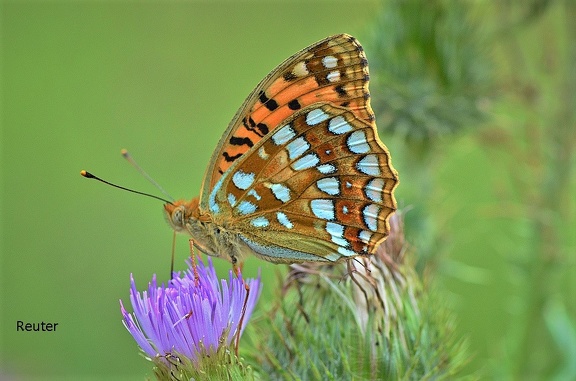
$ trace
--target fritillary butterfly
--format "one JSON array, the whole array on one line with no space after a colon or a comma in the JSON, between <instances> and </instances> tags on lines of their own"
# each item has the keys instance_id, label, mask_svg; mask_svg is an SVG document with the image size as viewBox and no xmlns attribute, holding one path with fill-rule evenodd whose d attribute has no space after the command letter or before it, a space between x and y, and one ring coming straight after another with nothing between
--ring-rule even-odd
<instances>
[{"instance_id":1,"label":"fritillary butterfly","mask_svg":"<svg viewBox=\"0 0 576 381\"><path fill-rule=\"evenodd\" d=\"M393 193L399 178L391 164L389 152L377 135L374 115L370 105L368 63L362 47L353 36L342 34L329 37L306 48L284 61L260 82L237 111L214 152L207 169L200 196L189 201L178 201L164 205L170 224L176 231L190 234L195 246L206 254L225 257L234 263L250 253L271 262L291 263L310 261L337 262L361 255L371 255L389 232L389 217L397 209Z\"/></svg>"}]
</instances>

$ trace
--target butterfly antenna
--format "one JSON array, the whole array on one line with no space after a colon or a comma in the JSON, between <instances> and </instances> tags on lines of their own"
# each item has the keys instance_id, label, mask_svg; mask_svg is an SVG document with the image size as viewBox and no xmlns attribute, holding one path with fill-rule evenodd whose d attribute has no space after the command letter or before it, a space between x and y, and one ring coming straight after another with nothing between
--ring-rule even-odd
<instances>
[{"instance_id":1,"label":"butterfly antenna","mask_svg":"<svg viewBox=\"0 0 576 381\"><path fill-rule=\"evenodd\" d=\"M127 191L145 196L159 200L169 204L174 205L172 201L169 201L163 198L150 194L142 192L121 186L112 183L98 177L83 169L80 173L83 177L91 179L94 179L111 186L117 188Z\"/></svg>"},{"instance_id":2,"label":"butterfly antenna","mask_svg":"<svg viewBox=\"0 0 576 381\"><path fill-rule=\"evenodd\" d=\"M162 187L145 171L142 168L133 158L126 149L122 149L121 152L122 156L142 175L151 183L163 194L167 197L172 200L174 200L174 198Z\"/></svg>"}]
</instances>

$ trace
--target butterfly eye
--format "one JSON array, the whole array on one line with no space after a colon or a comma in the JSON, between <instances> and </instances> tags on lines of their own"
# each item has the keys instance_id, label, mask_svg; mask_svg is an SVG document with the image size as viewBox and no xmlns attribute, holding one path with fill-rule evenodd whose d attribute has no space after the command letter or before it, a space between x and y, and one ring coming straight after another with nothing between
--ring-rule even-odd
<instances>
[{"instance_id":1,"label":"butterfly eye","mask_svg":"<svg viewBox=\"0 0 576 381\"><path fill-rule=\"evenodd\" d=\"M178 208L173 211L172 216L172 223L176 226L180 226L180 227L184 226L184 213L181 207Z\"/></svg>"}]
</instances>

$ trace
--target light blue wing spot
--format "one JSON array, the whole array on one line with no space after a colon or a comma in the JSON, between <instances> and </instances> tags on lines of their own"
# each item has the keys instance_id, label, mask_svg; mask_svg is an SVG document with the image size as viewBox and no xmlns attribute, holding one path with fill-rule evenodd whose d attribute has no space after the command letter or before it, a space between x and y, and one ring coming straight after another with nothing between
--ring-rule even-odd
<instances>
[{"instance_id":1,"label":"light blue wing spot","mask_svg":"<svg viewBox=\"0 0 576 381\"><path fill-rule=\"evenodd\" d=\"M369 231L363 230L361 232L360 230L359 236L360 240L364 243L369 243L373 233Z\"/></svg>"},{"instance_id":2,"label":"light blue wing spot","mask_svg":"<svg viewBox=\"0 0 576 381\"><path fill-rule=\"evenodd\" d=\"M245 215L254 213L257 209L256 205L248 201L243 201L238 204L237 209L240 214Z\"/></svg>"},{"instance_id":3,"label":"light blue wing spot","mask_svg":"<svg viewBox=\"0 0 576 381\"><path fill-rule=\"evenodd\" d=\"M284 226L289 229L291 229L293 228L293 224L289 219L285 213L281 212L277 212L276 214L278 222Z\"/></svg>"},{"instance_id":4,"label":"light blue wing spot","mask_svg":"<svg viewBox=\"0 0 576 381\"><path fill-rule=\"evenodd\" d=\"M370 147L367 141L365 132L361 130L358 130L349 135L347 139L347 145L351 152L358 154L366 153L370 151Z\"/></svg>"},{"instance_id":5,"label":"light blue wing spot","mask_svg":"<svg viewBox=\"0 0 576 381\"><path fill-rule=\"evenodd\" d=\"M358 254L351 250L343 247L339 247L338 250L338 252L344 256L350 257L348 256L354 256L358 255Z\"/></svg>"},{"instance_id":6,"label":"light blue wing spot","mask_svg":"<svg viewBox=\"0 0 576 381\"><path fill-rule=\"evenodd\" d=\"M220 209L218 204L216 200L216 195L219 190L220 189L225 178L225 176L222 176L218 182L215 185L209 196L209 207L211 212L214 213L219 213Z\"/></svg>"},{"instance_id":7,"label":"light blue wing spot","mask_svg":"<svg viewBox=\"0 0 576 381\"><path fill-rule=\"evenodd\" d=\"M337 58L333 56L324 56L322 60L323 66L326 68L333 68L337 66Z\"/></svg>"},{"instance_id":8,"label":"light blue wing spot","mask_svg":"<svg viewBox=\"0 0 576 381\"><path fill-rule=\"evenodd\" d=\"M261 228L270 226L269 225L269 221L265 217L261 216L251 220L251 224L255 227Z\"/></svg>"},{"instance_id":9,"label":"light blue wing spot","mask_svg":"<svg viewBox=\"0 0 576 381\"><path fill-rule=\"evenodd\" d=\"M338 135L346 133L353 130L353 127L347 122L343 116L337 116L330 120L328 128L330 132L331 132Z\"/></svg>"},{"instance_id":10,"label":"light blue wing spot","mask_svg":"<svg viewBox=\"0 0 576 381\"><path fill-rule=\"evenodd\" d=\"M333 236L343 237L344 231L344 226L341 225L333 222L329 222L327 223L326 224L326 231Z\"/></svg>"},{"instance_id":11,"label":"light blue wing spot","mask_svg":"<svg viewBox=\"0 0 576 381\"><path fill-rule=\"evenodd\" d=\"M292 169L297 171L315 167L320 161L319 157L315 154L310 153L304 156L297 160L291 165Z\"/></svg>"},{"instance_id":12,"label":"light blue wing spot","mask_svg":"<svg viewBox=\"0 0 576 381\"><path fill-rule=\"evenodd\" d=\"M285 125L287 126L282 127L273 135L272 136L273 143L279 146L285 144L296 136L295 132L294 131L290 125Z\"/></svg>"},{"instance_id":13,"label":"light blue wing spot","mask_svg":"<svg viewBox=\"0 0 576 381\"><path fill-rule=\"evenodd\" d=\"M365 193L367 197L371 200L375 202L382 202L382 193L384 185L384 180L381 178L375 178L369 182L366 186L365 189Z\"/></svg>"},{"instance_id":14,"label":"light blue wing spot","mask_svg":"<svg viewBox=\"0 0 576 381\"><path fill-rule=\"evenodd\" d=\"M334 204L332 200L322 199L316 199L311 201L310 205L313 213L319 218L326 220L333 220L335 216L334 209Z\"/></svg>"},{"instance_id":15,"label":"light blue wing spot","mask_svg":"<svg viewBox=\"0 0 576 381\"><path fill-rule=\"evenodd\" d=\"M263 146L259 148L258 153L259 157L265 160L267 160L269 157L269 155L265 150Z\"/></svg>"},{"instance_id":16,"label":"light blue wing spot","mask_svg":"<svg viewBox=\"0 0 576 381\"><path fill-rule=\"evenodd\" d=\"M307 114L306 118L306 122L309 126L313 126L318 124L328 119L329 115L324 112L323 110L319 109L314 109Z\"/></svg>"},{"instance_id":17,"label":"light blue wing spot","mask_svg":"<svg viewBox=\"0 0 576 381\"><path fill-rule=\"evenodd\" d=\"M367 175L376 176L380 176L380 168L377 156L373 154L364 156L361 160L359 160L356 165L358 170L363 173Z\"/></svg>"},{"instance_id":18,"label":"light blue wing spot","mask_svg":"<svg viewBox=\"0 0 576 381\"><path fill-rule=\"evenodd\" d=\"M338 245L339 247L343 247L348 246L348 242L346 239L337 237L336 236L332 236L332 241Z\"/></svg>"},{"instance_id":19,"label":"light blue wing spot","mask_svg":"<svg viewBox=\"0 0 576 381\"><path fill-rule=\"evenodd\" d=\"M235 205L237 201L236 197L231 193L229 193L227 197L229 203L231 207L235 206Z\"/></svg>"},{"instance_id":20,"label":"light blue wing spot","mask_svg":"<svg viewBox=\"0 0 576 381\"><path fill-rule=\"evenodd\" d=\"M253 196L257 201L261 200L261 196L253 189L252 189L246 194Z\"/></svg>"},{"instance_id":21,"label":"light blue wing spot","mask_svg":"<svg viewBox=\"0 0 576 381\"><path fill-rule=\"evenodd\" d=\"M337 70L329 72L326 76L326 79L330 82L335 82L340 80L341 74L340 76L340 71Z\"/></svg>"},{"instance_id":22,"label":"light blue wing spot","mask_svg":"<svg viewBox=\"0 0 576 381\"><path fill-rule=\"evenodd\" d=\"M375 204L369 204L364 208L362 212L364 220L365 223L368 228L373 231L378 231L378 214L380 210L379 206Z\"/></svg>"},{"instance_id":23,"label":"light blue wing spot","mask_svg":"<svg viewBox=\"0 0 576 381\"><path fill-rule=\"evenodd\" d=\"M330 164L323 164L319 166L318 165L317 170L322 174L331 174L335 172L336 172L336 168L334 165Z\"/></svg>"},{"instance_id":24,"label":"light blue wing spot","mask_svg":"<svg viewBox=\"0 0 576 381\"><path fill-rule=\"evenodd\" d=\"M344 238L344 227L341 225L336 223L330 222L329 221L326 225L326 230L331 236L333 242L340 246L344 247L348 247L350 245L349 244L348 240Z\"/></svg>"},{"instance_id":25,"label":"light blue wing spot","mask_svg":"<svg viewBox=\"0 0 576 381\"><path fill-rule=\"evenodd\" d=\"M232 179L233 182L236 187L242 190L246 190L247 189L253 184L255 177L255 173L246 173L239 170L233 174Z\"/></svg>"},{"instance_id":26,"label":"light blue wing spot","mask_svg":"<svg viewBox=\"0 0 576 381\"><path fill-rule=\"evenodd\" d=\"M320 190L329 195L334 196L338 195L340 193L339 186L340 184L338 179L334 177L329 177L331 178L323 178L317 181L317 185Z\"/></svg>"},{"instance_id":27,"label":"light blue wing spot","mask_svg":"<svg viewBox=\"0 0 576 381\"><path fill-rule=\"evenodd\" d=\"M291 200L290 193L290 189L284 185L282 184L273 184L269 187L276 198L284 203L285 203Z\"/></svg>"},{"instance_id":28,"label":"light blue wing spot","mask_svg":"<svg viewBox=\"0 0 576 381\"><path fill-rule=\"evenodd\" d=\"M292 160L299 157L310 148L310 144L308 143L304 137L299 137L286 145L286 148L288 152L290 160Z\"/></svg>"}]
</instances>

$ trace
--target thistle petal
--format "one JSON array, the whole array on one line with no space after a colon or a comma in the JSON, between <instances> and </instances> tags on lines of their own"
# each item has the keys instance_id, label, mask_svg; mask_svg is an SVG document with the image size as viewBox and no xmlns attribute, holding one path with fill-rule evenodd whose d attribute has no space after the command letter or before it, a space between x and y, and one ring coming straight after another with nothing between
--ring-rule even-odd
<instances>
[{"instance_id":1,"label":"thistle petal","mask_svg":"<svg viewBox=\"0 0 576 381\"><path fill-rule=\"evenodd\" d=\"M130 302L133 308L133 313L127 312L121 300L120 305L124 325L134 338L141 349L154 361L158 359L164 360L175 353L186 357L196 364L205 356L215 353L222 347L230 347L237 334L241 335L252 313L261 291L260 277L246 281L233 275L231 270L228 279L218 279L212 262L209 258L206 266L200 259L194 264L188 260L189 269L182 273L177 273L167 284L157 285L156 275L149 283L146 291L138 292L135 281L131 274ZM244 286L248 285L250 292ZM242 319L243 325L239 326Z\"/></svg>"}]
</instances>

